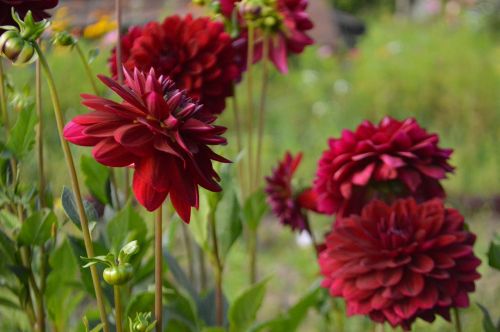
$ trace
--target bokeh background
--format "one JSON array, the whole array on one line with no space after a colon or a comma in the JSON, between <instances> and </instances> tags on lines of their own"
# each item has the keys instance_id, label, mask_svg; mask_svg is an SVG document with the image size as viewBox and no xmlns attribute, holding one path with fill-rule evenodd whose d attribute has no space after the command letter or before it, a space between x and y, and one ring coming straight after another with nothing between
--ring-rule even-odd
<instances>
[{"instance_id":1,"label":"bokeh background","mask_svg":"<svg viewBox=\"0 0 500 332\"><path fill-rule=\"evenodd\" d=\"M479 236L474 250L483 261L480 270L482 276L472 297L471 308L463 313L464 331L481 331L481 313L475 302L488 306L495 322L500 317L500 274L487 266L486 253L494 233L500 229L500 0L310 0L310 11L316 26L313 34L318 44L292 60L290 73L284 76L274 71L271 76L263 156L264 170L268 172L285 151L305 152L299 175L303 184L310 183L314 176L317 161L324 149L328 138L338 136L343 128L353 129L364 119L378 122L385 114L399 118L414 117L430 131L440 133L442 147L454 148L452 163L456 168L455 174L445 181L449 205L459 209L465 216L471 230ZM259 239L259 275L272 277L260 319L270 318L286 308L318 280L318 268L313 251L307 239L281 227L271 215L265 221ZM62 0L54 15L54 28L69 29L80 36L83 48L97 56L91 66L96 73L108 74L107 59L115 38L112 1ZM67 49L51 48L50 57L67 118L85 110L79 104L79 94L92 91L77 57ZM186 1L124 0L124 25L141 24L170 14L191 12L202 14L202 10ZM333 315L332 305L342 311L342 300L311 312L299 331L366 331L368 324L365 318L344 318ZM240 242L228 261L225 292L230 300L247 284L247 259L245 245ZM46 136L50 165L48 172L56 192L69 181L65 177L63 160L55 132ZM232 114L229 110L221 116L221 122L228 127L229 146L219 152L234 159L236 153ZM10 78L20 90L33 81L33 70L16 71ZM417 322L413 331L452 331L453 327L440 319L435 325ZM313 226L319 236L327 230L331 222L330 218L313 216ZM185 262L185 254L174 238L169 244L181 263ZM330 323L321 318L320 311L332 312ZM89 150L74 148L77 155L88 154ZM46 111L47 121L51 121L51 112ZM179 222L174 220L170 227L177 227ZM45 97L46 107L50 107L49 98ZM246 104L241 96L240 105Z\"/></svg>"}]
</instances>

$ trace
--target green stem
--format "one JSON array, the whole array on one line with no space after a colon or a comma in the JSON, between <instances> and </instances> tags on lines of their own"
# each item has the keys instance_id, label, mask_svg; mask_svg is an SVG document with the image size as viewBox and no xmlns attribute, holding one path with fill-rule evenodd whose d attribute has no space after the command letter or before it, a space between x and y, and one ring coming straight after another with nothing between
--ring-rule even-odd
<instances>
[{"instance_id":1,"label":"green stem","mask_svg":"<svg viewBox=\"0 0 500 332\"><path fill-rule=\"evenodd\" d=\"M262 159L262 150L264 129L265 117L265 109L268 86L269 76L269 37L266 32L263 39L263 48L262 71L262 85L259 114L258 125L257 157L256 166L256 179L257 184L261 181Z\"/></svg>"},{"instance_id":2,"label":"green stem","mask_svg":"<svg viewBox=\"0 0 500 332\"><path fill-rule=\"evenodd\" d=\"M254 172L253 165L254 167L253 146L253 135L254 111L253 88L253 58L255 46L254 44L255 40L255 29L252 22L248 22L248 43L247 66L247 96L248 110L247 115L248 155L248 170L249 190L248 194L251 194L253 192L254 184L253 180Z\"/></svg>"},{"instance_id":3,"label":"green stem","mask_svg":"<svg viewBox=\"0 0 500 332\"><path fill-rule=\"evenodd\" d=\"M39 58L39 60L44 71L49 88L50 94L52 100L60 142L64 153L68 169L70 174L72 186L81 223L87 256L89 258L94 257L94 250L90 232L88 220L85 211L83 203L78 179L71 151L68 143L64 138L63 134L64 120L55 83L49 66L43 53L37 43L33 43ZM95 266L91 266L90 268L99 311L101 320L104 325L104 332L109 332L109 325L106 316L103 294L98 275L97 270Z\"/></svg>"},{"instance_id":4,"label":"green stem","mask_svg":"<svg viewBox=\"0 0 500 332\"><path fill-rule=\"evenodd\" d=\"M224 321L223 312L223 291L222 287L223 273L223 264L220 257L219 252L219 248L217 234L215 215L212 211L209 214L209 222L211 229L211 235L212 239L213 249L212 255L213 255L212 263L214 269L215 283L215 306L216 322L217 326L223 326Z\"/></svg>"},{"instance_id":5,"label":"green stem","mask_svg":"<svg viewBox=\"0 0 500 332\"><path fill-rule=\"evenodd\" d=\"M197 247L198 257L200 281L200 293L202 293L206 290L207 286L207 276L205 260L205 254L202 248L198 246Z\"/></svg>"},{"instance_id":6,"label":"green stem","mask_svg":"<svg viewBox=\"0 0 500 332\"><path fill-rule=\"evenodd\" d=\"M3 59L0 58L0 107L4 126L7 132L8 133L10 129L9 116L7 108L7 99L5 87L4 71L3 66Z\"/></svg>"},{"instance_id":7,"label":"green stem","mask_svg":"<svg viewBox=\"0 0 500 332\"><path fill-rule=\"evenodd\" d=\"M36 109L38 120L38 125L36 137L37 144L38 170L39 185L38 189L39 193L39 203L41 208L45 208L45 182L43 136L43 127L42 96L41 71L40 61L36 61L36 66ZM40 280L41 284L40 289L40 298L38 301L38 325L40 329L40 332L45 332L45 309L43 296L44 296L46 277L46 252L43 244L40 248L41 271Z\"/></svg>"},{"instance_id":8,"label":"green stem","mask_svg":"<svg viewBox=\"0 0 500 332\"><path fill-rule=\"evenodd\" d=\"M162 244L162 205L156 210L155 227L155 245L154 249L155 259L155 306L156 332L162 332L163 321L162 312L162 265L163 261Z\"/></svg>"},{"instance_id":9,"label":"green stem","mask_svg":"<svg viewBox=\"0 0 500 332\"><path fill-rule=\"evenodd\" d=\"M187 225L184 223L181 224L183 240L186 251L187 258L188 272L188 276L191 283L193 282L194 274L193 249L192 251L193 246L188 230Z\"/></svg>"},{"instance_id":10,"label":"green stem","mask_svg":"<svg viewBox=\"0 0 500 332\"><path fill-rule=\"evenodd\" d=\"M457 308L453 308L452 310L453 310L455 326L455 331L458 332L462 332L462 328L459 311Z\"/></svg>"},{"instance_id":11,"label":"green stem","mask_svg":"<svg viewBox=\"0 0 500 332\"><path fill-rule=\"evenodd\" d=\"M94 74L93 73L88 62L88 60L84 54L78 42L74 45L74 46L84 67L85 71L92 86L93 90L96 95L99 95L98 89Z\"/></svg>"},{"instance_id":12,"label":"green stem","mask_svg":"<svg viewBox=\"0 0 500 332\"><path fill-rule=\"evenodd\" d=\"M238 104L236 94L236 87L234 87L235 90L232 99L233 104L234 122L234 126L236 134L237 154L238 156L243 149L243 141L241 127L241 121ZM246 197L246 192L245 167L245 158L244 158L238 162L238 175L241 187L242 197Z\"/></svg>"},{"instance_id":13,"label":"green stem","mask_svg":"<svg viewBox=\"0 0 500 332\"><path fill-rule=\"evenodd\" d=\"M123 321L122 316L122 306L121 301L120 286L115 286L113 287L114 293L115 311L116 331L117 332L123 332L122 321Z\"/></svg>"}]
</instances>

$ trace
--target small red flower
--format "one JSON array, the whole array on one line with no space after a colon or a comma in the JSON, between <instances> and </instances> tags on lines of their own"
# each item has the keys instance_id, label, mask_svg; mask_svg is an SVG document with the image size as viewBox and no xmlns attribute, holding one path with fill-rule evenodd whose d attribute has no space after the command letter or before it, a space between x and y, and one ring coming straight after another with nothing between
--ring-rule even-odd
<instances>
[{"instance_id":1,"label":"small red flower","mask_svg":"<svg viewBox=\"0 0 500 332\"><path fill-rule=\"evenodd\" d=\"M267 200L272 209L273 213L278 217L283 225L289 225L293 230L304 231L302 230L310 231L308 221L304 209L316 210L314 193L309 189L303 190L295 193L292 184L293 176L302 159L302 154L300 153L293 157L290 152L287 152L284 157L273 171L272 175L266 178L267 185L265 189L268 196Z\"/></svg>"},{"instance_id":2,"label":"small red flower","mask_svg":"<svg viewBox=\"0 0 500 332\"><path fill-rule=\"evenodd\" d=\"M189 15L183 18L176 16L167 17L162 23L151 22L142 27L134 27L122 38L123 62L124 66L130 70L137 68L144 71L154 67L156 73L169 76L180 89L185 89L189 97L203 104L205 112L211 114L220 114L225 108L225 99L233 95L233 84L240 76L239 67L236 63L236 55L232 45L231 37L224 30L224 25L220 22L216 22L207 17L195 18ZM116 78L116 53L114 50L109 61L112 73Z\"/></svg>"},{"instance_id":3,"label":"small red flower","mask_svg":"<svg viewBox=\"0 0 500 332\"><path fill-rule=\"evenodd\" d=\"M306 10L308 6L308 0L277 0L275 9L279 20L276 27L270 27L269 50L269 57L279 71L283 73L288 73L288 55L302 53L306 47L313 44L314 40L307 34L314 26ZM241 58L245 59L248 45L248 34L246 24L243 18L239 16L240 36L236 37L235 44ZM241 1L231 0L221 0L221 13L229 19L232 20L234 8ZM256 41L254 58L254 62L259 61L263 55L263 37L261 31L256 31ZM241 61L244 67L245 61Z\"/></svg>"},{"instance_id":4,"label":"small red flower","mask_svg":"<svg viewBox=\"0 0 500 332\"><path fill-rule=\"evenodd\" d=\"M11 7L18 13L21 18L24 18L27 12L31 11L34 19L38 21L51 16L45 10L56 7L58 3L58 0L0 0L0 25L10 25L17 26L11 15Z\"/></svg>"},{"instance_id":5,"label":"small red flower","mask_svg":"<svg viewBox=\"0 0 500 332\"><path fill-rule=\"evenodd\" d=\"M419 202L433 198L446 196L439 180L446 178L446 172L452 172L454 168L447 163L453 150L438 148L439 137L435 134L428 134L413 118L401 121L388 117L381 121L378 126L366 121L359 126L355 132L344 130L340 139L333 138L329 140L329 150L325 151L319 161L314 188L318 195L318 206L320 211L327 213L338 213L342 215L347 215L360 212L365 203L375 197L387 200L409 196L413 197Z\"/></svg>"},{"instance_id":6,"label":"small red flower","mask_svg":"<svg viewBox=\"0 0 500 332\"><path fill-rule=\"evenodd\" d=\"M94 146L92 153L95 159L102 164L112 167L134 166L133 189L137 199L149 212L157 209L169 194L173 205L183 220L189 223L191 207L198 207L198 185L212 191L220 191L219 178L212 166L212 160L223 162L230 162L215 153L207 146L225 144L226 140L221 136L227 128L211 124L216 118L199 117L202 107L187 97L184 91L177 90L171 80L162 76L157 77L153 69L147 75L136 69L133 74L124 69L126 82L122 86L109 77L99 76L100 80L124 100L120 103L93 95L82 95L83 103L93 112L77 116L65 126L64 137L69 141L80 146Z\"/></svg>"},{"instance_id":7,"label":"small red flower","mask_svg":"<svg viewBox=\"0 0 500 332\"><path fill-rule=\"evenodd\" d=\"M463 217L456 210L446 209L439 198L418 204L412 199L398 200L391 206L381 201L372 201L364 208L361 214L337 219L336 225L326 239L326 249L320 253L319 262L323 278L322 286L329 289L331 295L345 298L348 315L367 315L376 322L388 322L394 327L399 325L408 330L417 318L432 322L437 314L449 320L449 309L456 307L463 308L469 305L468 293L475 291L475 280L481 278L476 269L480 264L480 260L474 256L472 247L475 241L475 235L465 230Z\"/></svg>"}]
</instances>

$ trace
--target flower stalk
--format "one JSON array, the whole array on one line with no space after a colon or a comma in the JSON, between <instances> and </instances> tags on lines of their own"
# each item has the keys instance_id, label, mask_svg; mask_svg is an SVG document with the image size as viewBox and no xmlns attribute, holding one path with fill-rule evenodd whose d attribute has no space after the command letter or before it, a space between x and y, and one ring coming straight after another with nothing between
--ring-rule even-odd
<instances>
[{"instance_id":1,"label":"flower stalk","mask_svg":"<svg viewBox=\"0 0 500 332\"><path fill-rule=\"evenodd\" d=\"M120 286L118 285L114 285L113 288L114 294L115 314L116 328L116 332L123 332L122 321L123 323L122 314L122 306L121 301Z\"/></svg>"},{"instance_id":2,"label":"flower stalk","mask_svg":"<svg viewBox=\"0 0 500 332\"><path fill-rule=\"evenodd\" d=\"M59 137L70 174L72 186L82 227L83 234L86 251L88 257L94 257L94 251L88 222L83 203L78 179L71 151L68 142L64 139L63 134L64 120L60 105L58 94L50 68L43 53L38 44L34 41L33 45L38 55L40 63L46 77L53 105ZM103 294L96 267L92 265L91 270L92 279L101 320L104 325L103 328L104 332L109 332L109 325L106 316Z\"/></svg>"},{"instance_id":3,"label":"flower stalk","mask_svg":"<svg viewBox=\"0 0 500 332\"><path fill-rule=\"evenodd\" d=\"M216 225L215 213L212 211L209 215L209 222L211 229L211 234L213 245L212 260L212 264L214 269L215 283L215 304L216 322L217 326L223 326L224 321L223 312L223 291L222 287L223 275L223 264L220 257L218 239Z\"/></svg>"},{"instance_id":4,"label":"flower stalk","mask_svg":"<svg viewBox=\"0 0 500 332\"><path fill-rule=\"evenodd\" d=\"M0 105L3 123L5 128L7 132L8 133L10 129L9 116L7 108L7 99L5 87L4 70L3 65L3 61L4 60L0 59Z\"/></svg>"},{"instance_id":5,"label":"flower stalk","mask_svg":"<svg viewBox=\"0 0 500 332\"><path fill-rule=\"evenodd\" d=\"M263 41L262 76L262 88L261 92L259 109L258 122L258 129L256 163L256 180L257 184L261 181L262 161L262 149L264 132L265 114L265 110L269 79L269 33L265 31Z\"/></svg>"},{"instance_id":6,"label":"flower stalk","mask_svg":"<svg viewBox=\"0 0 500 332\"><path fill-rule=\"evenodd\" d=\"M462 326L460 318L460 316L458 308L454 307L456 308L453 308L453 312L455 325L455 331L458 332L462 332Z\"/></svg>"},{"instance_id":7,"label":"flower stalk","mask_svg":"<svg viewBox=\"0 0 500 332\"><path fill-rule=\"evenodd\" d=\"M246 194L250 195L254 189L254 183L253 179L254 173L253 139L254 123L254 113L253 86L253 60L255 45L255 29L253 23L249 21L248 26L248 42L247 65L247 74L246 72L247 80L247 97L248 109L247 116L248 154L248 170L249 192Z\"/></svg>"},{"instance_id":8,"label":"flower stalk","mask_svg":"<svg viewBox=\"0 0 500 332\"><path fill-rule=\"evenodd\" d=\"M163 263L162 240L162 205L156 210L155 221L155 245L154 249L155 259L155 309L156 329L157 332L162 332L163 321L162 312L162 267Z\"/></svg>"},{"instance_id":9,"label":"flower stalk","mask_svg":"<svg viewBox=\"0 0 500 332\"><path fill-rule=\"evenodd\" d=\"M91 68L90 67L88 60L84 54L82 49L78 42L77 41L74 45L75 50L76 50L83 65L87 76L92 86L93 92L97 95L99 95L97 84L95 79L95 75L93 73Z\"/></svg>"}]
</instances>

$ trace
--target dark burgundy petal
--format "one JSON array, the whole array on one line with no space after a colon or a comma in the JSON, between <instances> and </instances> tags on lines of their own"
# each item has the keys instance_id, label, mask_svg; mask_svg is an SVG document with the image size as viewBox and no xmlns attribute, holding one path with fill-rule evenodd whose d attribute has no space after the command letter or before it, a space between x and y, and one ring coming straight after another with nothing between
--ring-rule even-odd
<instances>
[{"instance_id":1,"label":"dark burgundy petal","mask_svg":"<svg viewBox=\"0 0 500 332\"><path fill-rule=\"evenodd\" d=\"M107 166L114 167L123 167L131 165L135 162L135 156L128 151L120 145L112 138L108 138L103 140L102 140L93 148L92 153L95 159L99 162Z\"/></svg>"}]
</instances>

